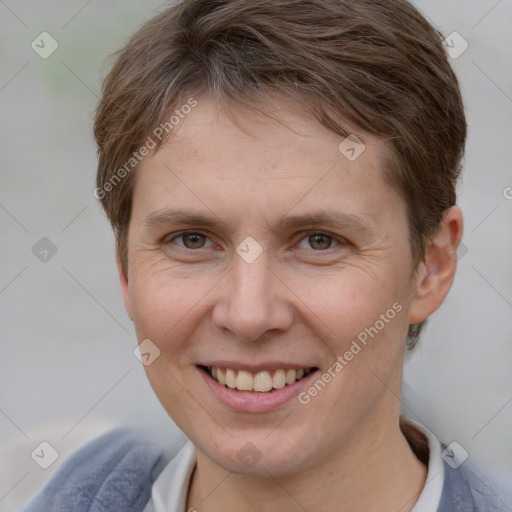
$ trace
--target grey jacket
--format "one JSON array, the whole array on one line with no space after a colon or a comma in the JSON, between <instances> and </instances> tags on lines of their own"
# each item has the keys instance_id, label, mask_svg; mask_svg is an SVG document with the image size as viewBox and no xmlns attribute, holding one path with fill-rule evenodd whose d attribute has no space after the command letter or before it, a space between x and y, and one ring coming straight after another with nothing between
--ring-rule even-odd
<instances>
[{"instance_id":1,"label":"grey jacket","mask_svg":"<svg viewBox=\"0 0 512 512\"><path fill-rule=\"evenodd\" d=\"M134 429L122 427L110 431L92 440L69 456L58 468L41 491L34 496L20 512L138 512L143 510L150 498L152 485L164 467L179 452L179 447L172 450L164 449ZM512 512L512 507L504 503L497 490L467 467L467 463L454 470L444 461L444 485L438 512Z\"/></svg>"}]
</instances>

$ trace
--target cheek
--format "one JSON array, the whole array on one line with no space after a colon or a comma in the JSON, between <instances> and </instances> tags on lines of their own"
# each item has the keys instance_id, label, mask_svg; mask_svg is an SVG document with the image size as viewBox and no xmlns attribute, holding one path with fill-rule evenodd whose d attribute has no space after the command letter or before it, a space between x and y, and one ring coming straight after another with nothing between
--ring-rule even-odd
<instances>
[{"instance_id":1,"label":"cheek","mask_svg":"<svg viewBox=\"0 0 512 512\"><path fill-rule=\"evenodd\" d=\"M207 328L206 323L210 317L213 308L212 297L215 293L215 287L223 275L210 268L172 263L155 252L146 254L139 254L134 260L131 270L131 277L129 283L133 309L133 319L138 341L150 339L160 350L164 357L158 359L159 363L175 370L179 367L184 371L190 365L195 345L189 342L196 335L198 330Z\"/></svg>"},{"instance_id":2,"label":"cheek","mask_svg":"<svg viewBox=\"0 0 512 512\"><path fill-rule=\"evenodd\" d=\"M305 392L301 399L316 411L310 417L321 418L327 435L339 435L337 423L332 421L332 414L344 414L359 419L391 389L398 394L399 388L397 369L402 367L403 355L408 324L406 294L401 291L404 287L404 279L397 273L377 281L368 273L347 272L337 278L325 279L323 287L314 294L309 288L307 304L309 311L308 317L315 325L310 329L325 333L322 340L328 351L328 357L318 378L324 381L325 385L316 381Z\"/></svg>"},{"instance_id":3,"label":"cheek","mask_svg":"<svg viewBox=\"0 0 512 512\"><path fill-rule=\"evenodd\" d=\"M133 266L129 285L133 308L134 322L137 331L138 339L150 338L162 351L172 348L170 341L182 338L178 335L185 325L184 319L190 315L198 301L198 295L204 295L206 286L204 278L199 282L197 278L179 272L167 263L150 258L138 260Z\"/></svg>"},{"instance_id":4,"label":"cheek","mask_svg":"<svg viewBox=\"0 0 512 512\"><path fill-rule=\"evenodd\" d=\"M311 279L301 278L295 281L294 291L303 301L306 306L303 314L315 322L328 339L332 340L337 349L342 350L362 333L364 338L365 330L377 325L378 333L384 335L391 331L396 332L402 330L405 318L402 313L405 309L406 290L403 277L388 270L375 273L353 267L346 268L317 277L312 284Z\"/></svg>"}]
</instances>

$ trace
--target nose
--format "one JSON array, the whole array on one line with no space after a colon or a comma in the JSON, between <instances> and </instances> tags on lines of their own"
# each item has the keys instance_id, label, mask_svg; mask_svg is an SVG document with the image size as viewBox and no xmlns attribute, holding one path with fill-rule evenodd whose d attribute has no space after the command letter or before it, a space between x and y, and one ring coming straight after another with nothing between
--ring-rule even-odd
<instances>
[{"instance_id":1,"label":"nose","mask_svg":"<svg viewBox=\"0 0 512 512\"><path fill-rule=\"evenodd\" d=\"M290 328L293 320L293 314L290 302L290 291L271 267L264 251L252 264L247 262L236 254L233 265L224 279L218 292L219 296L213 311L213 323L218 329L230 331L236 338L245 341L260 341L269 336L275 336L278 331L284 331Z\"/></svg>"}]
</instances>

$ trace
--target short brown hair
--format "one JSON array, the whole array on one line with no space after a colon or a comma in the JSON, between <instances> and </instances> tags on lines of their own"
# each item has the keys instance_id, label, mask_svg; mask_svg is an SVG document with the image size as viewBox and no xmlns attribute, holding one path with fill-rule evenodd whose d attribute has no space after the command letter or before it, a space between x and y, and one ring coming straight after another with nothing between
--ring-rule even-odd
<instances>
[{"instance_id":1,"label":"short brown hair","mask_svg":"<svg viewBox=\"0 0 512 512\"><path fill-rule=\"evenodd\" d=\"M126 164L155 128L165 123L170 111L181 106L193 95L209 94L219 103L231 98L255 109L268 92L281 92L301 99L323 125L343 136L349 135L339 121L340 117L369 133L384 137L390 157L385 166L385 178L403 198L407 207L412 254L416 264L424 260L426 244L440 223L444 211L456 203L456 184L461 168L467 128L459 85L442 43L443 36L407 0L185 0L166 9L145 23L118 53L114 64L104 82L94 126L99 156L96 193L114 229L118 254L125 272L128 266L127 238L135 173L126 169ZM408 348L413 349L423 326L425 322L409 325Z\"/></svg>"}]
</instances>

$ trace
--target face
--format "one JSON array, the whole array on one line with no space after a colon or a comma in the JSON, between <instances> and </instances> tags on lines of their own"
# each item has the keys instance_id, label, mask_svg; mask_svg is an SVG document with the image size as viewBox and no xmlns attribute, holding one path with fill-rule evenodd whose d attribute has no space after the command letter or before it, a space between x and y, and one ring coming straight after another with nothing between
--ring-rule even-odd
<instances>
[{"instance_id":1,"label":"face","mask_svg":"<svg viewBox=\"0 0 512 512\"><path fill-rule=\"evenodd\" d=\"M197 104L162 148L144 159L138 168L128 240L128 275L120 274L125 304L135 326L139 343L147 338L160 355L144 369L155 392L166 411L203 454L227 470L240 473L287 474L309 468L398 417L402 364L408 326L414 311L414 285L410 278L413 268L404 201L382 179L383 146L377 138L363 134L366 149L352 162L337 148L344 138L322 127L299 104L276 98L273 119L233 105L229 116L204 97Z\"/></svg>"}]
</instances>

